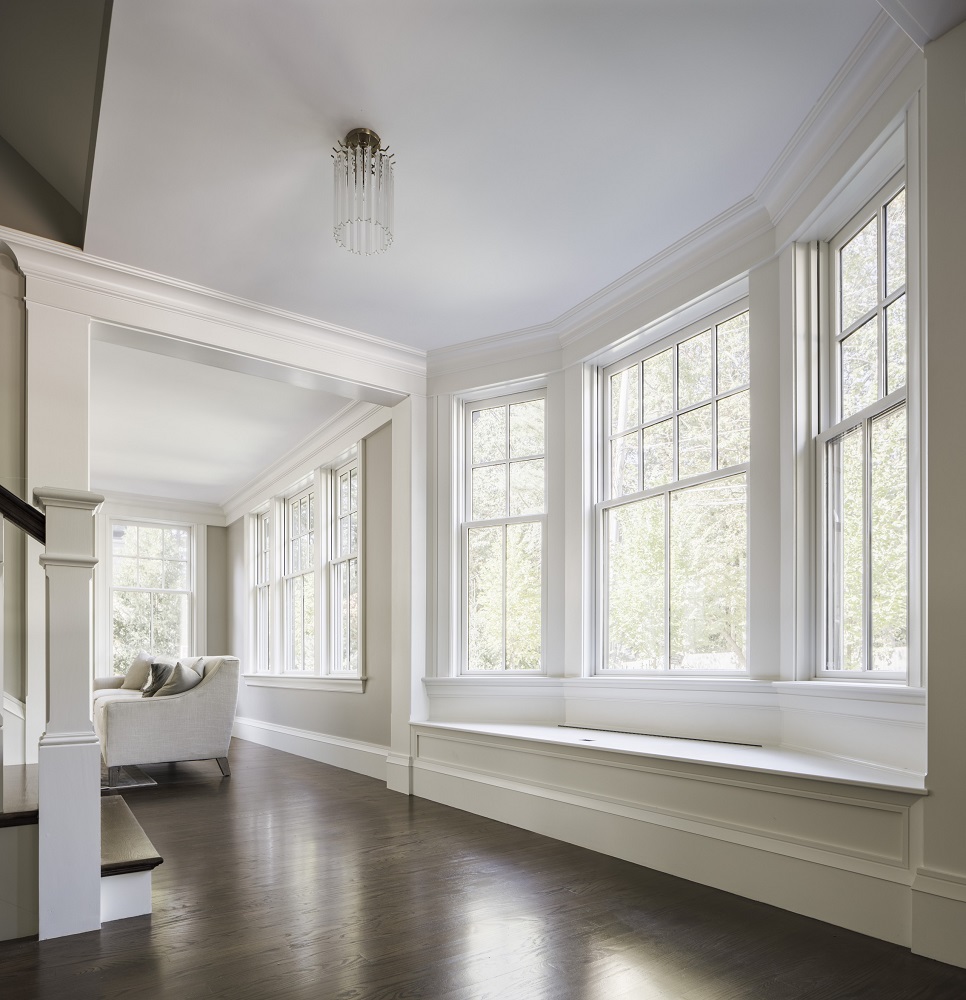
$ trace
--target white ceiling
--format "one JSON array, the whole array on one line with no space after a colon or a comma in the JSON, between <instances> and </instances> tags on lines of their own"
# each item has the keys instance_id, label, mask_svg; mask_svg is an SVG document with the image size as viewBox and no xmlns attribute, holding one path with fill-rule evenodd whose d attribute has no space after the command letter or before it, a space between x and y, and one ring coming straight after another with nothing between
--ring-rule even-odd
<instances>
[{"instance_id":1,"label":"white ceiling","mask_svg":"<svg viewBox=\"0 0 966 1000\"><path fill-rule=\"evenodd\" d=\"M91 354L91 485L94 490L221 504L347 405L346 400L327 392L94 339Z\"/></svg>"},{"instance_id":2,"label":"white ceiling","mask_svg":"<svg viewBox=\"0 0 966 1000\"><path fill-rule=\"evenodd\" d=\"M420 349L432 349L547 323L751 194L882 9L874 0L411 0L202 0L119 0L114 4L84 250ZM355 125L375 128L396 153L396 244L382 257L358 258L337 247L331 236L331 146Z\"/></svg>"}]
</instances>

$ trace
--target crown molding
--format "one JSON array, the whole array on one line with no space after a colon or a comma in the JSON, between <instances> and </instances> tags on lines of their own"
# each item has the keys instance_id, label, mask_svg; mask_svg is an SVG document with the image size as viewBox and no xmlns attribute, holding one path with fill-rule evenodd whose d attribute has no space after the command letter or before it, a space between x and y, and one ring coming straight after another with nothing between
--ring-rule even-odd
<instances>
[{"instance_id":1,"label":"crown molding","mask_svg":"<svg viewBox=\"0 0 966 1000\"><path fill-rule=\"evenodd\" d=\"M431 380L457 372L479 369L484 366L535 358L542 359L546 370L555 370L578 356L589 356L601 348L595 333L640 308L661 292L726 257L730 257L772 232L771 221L753 198L748 197L548 323L429 352L428 371ZM643 324L658 317L635 318L624 332L629 337ZM759 264L759 253L752 253L751 261ZM772 252L769 242L765 248L764 259Z\"/></svg>"},{"instance_id":2,"label":"crown molding","mask_svg":"<svg viewBox=\"0 0 966 1000\"><path fill-rule=\"evenodd\" d=\"M27 300L87 314L96 320L210 344L228 350L237 343L239 333L251 334L262 349L251 353L282 363L290 363L291 350L282 358L265 343L312 352L329 363L318 369L326 373L337 373L350 380L395 390L401 394L425 391L426 352L365 333L84 253L75 248L0 226L0 249L6 247L27 279ZM214 326L229 336L206 339Z\"/></svg>"},{"instance_id":3,"label":"crown molding","mask_svg":"<svg viewBox=\"0 0 966 1000\"><path fill-rule=\"evenodd\" d=\"M324 425L298 443L231 496L221 506L229 524L256 507L270 497L285 491L291 484L318 466L332 461L358 441L391 420L391 410L383 406L365 403L351 403L340 411Z\"/></svg>"},{"instance_id":4,"label":"crown molding","mask_svg":"<svg viewBox=\"0 0 966 1000\"><path fill-rule=\"evenodd\" d=\"M778 225L817 175L888 87L920 51L887 13L880 12L859 44L828 86L755 190L752 198L767 209L774 225Z\"/></svg>"},{"instance_id":5,"label":"crown molding","mask_svg":"<svg viewBox=\"0 0 966 1000\"><path fill-rule=\"evenodd\" d=\"M112 491L103 491L104 501L101 511L110 517L125 516L140 516L151 519L156 519L160 516L186 520L192 523L226 527L227 522L223 508L217 504L198 501Z\"/></svg>"}]
</instances>

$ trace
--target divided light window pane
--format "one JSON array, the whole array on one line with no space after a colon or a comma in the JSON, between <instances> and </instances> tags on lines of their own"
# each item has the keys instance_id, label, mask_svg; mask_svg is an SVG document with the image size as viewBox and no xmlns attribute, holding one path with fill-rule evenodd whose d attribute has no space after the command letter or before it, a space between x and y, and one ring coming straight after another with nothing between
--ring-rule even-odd
<instances>
[{"instance_id":1,"label":"divided light window pane","mask_svg":"<svg viewBox=\"0 0 966 1000\"><path fill-rule=\"evenodd\" d=\"M909 564L908 455L908 411L905 398L908 346L906 268L907 246L905 190L895 192L872 205L855 235L844 234L835 256L838 280L834 317L838 324L829 340L832 360L832 424L822 432L825 491L824 529L826 669L854 673L876 672L903 675L908 669ZM854 414L864 412L862 421L855 423Z\"/></svg>"},{"instance_id":2,"label":"divided light window pane","mask_svg":"<svg viewBox=\"0 0 966 1000\"><path fill-rule=\"evenodd\" d=\"M543 667L543 611L545 584L544 538L546 506L545 399L541 397L467 408L468 450L466 520L464 530L465 602L465 668L469 671L540 671ZM618 427L625 419L637 423L639 406L635 378L628 375L619 390L623 398L614 402L613 426ZM636 446L624 449L629 460L638 455ZM636 471L629 467L625 474L633 477L636 488Z\"/></svg>"},{"instance_id":3,"label":"divided light window pane","mask_svg":"<svg viewBox=\"0 0 966 1000\"><path fill-rule=\"evenodd\" d=\"M190 528L176 525L153 525L112 523L111 593L112 621L112 660L115 671L123 672L140 650L175 656L188 655L190 640Z\"/></svg>"},{"instance_id":4,"label":"divided light window pane","mask_svg":"<svg viewBox=\"0 0 966 1000\"><path fill-rule=\"evenodd\" d=\"M645 672L658 670L739 671L746 669L747 620L747 478L743 467L750 461L750 360L749 315L746 310L651 354L606 375L606 454L608 492L599 506L604 554L602 646L603 669Z\"/></svg>"},{"instance_id":5,"label":"divided light window pane","mask_svg":"<svg viewBox=\"0 0 966 1000\"><path fill-rule=\"evenodd\" d=\"M334 499L336 524L334 552L331 567L330 583L332 587L334 645L331 672L357 675L360 668L360 641L361 602L359 570L360 515L359 466L354 463L335 472L336 485Z\"/></svg>"},{"instance_id":6,"label":"divided light window pane","mask_svg":"<svg viewBox=\"0 0 966 1000\"><path fill-rule=\"evenodd\" d=\"M315 495L311 490L287 501L286 533L286 551L287 559L285 588L286 668L293 671L310 671L315 669L315 627L314 532L314 515Z\"/></svg>"}]
</instances>

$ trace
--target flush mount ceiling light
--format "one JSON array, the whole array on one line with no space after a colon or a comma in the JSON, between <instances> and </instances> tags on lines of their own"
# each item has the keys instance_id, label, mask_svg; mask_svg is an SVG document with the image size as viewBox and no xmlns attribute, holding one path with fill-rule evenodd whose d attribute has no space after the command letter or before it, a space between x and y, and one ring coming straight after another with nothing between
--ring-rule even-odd
<instances>
[{"instance_id":1,"label":"flush mount ceiling light","mask_svg":"<svg viewBox=\"0 0 966 1000\"><path fill-rule=\"evenodd\" d=\"M394 157L382 146L379 135L367 128L357 128L350 131L333 151L334 169L334 238L339 245L355 254L370 255L384 252L393 242L393 179Z\"/></svg>"}]
</instances>

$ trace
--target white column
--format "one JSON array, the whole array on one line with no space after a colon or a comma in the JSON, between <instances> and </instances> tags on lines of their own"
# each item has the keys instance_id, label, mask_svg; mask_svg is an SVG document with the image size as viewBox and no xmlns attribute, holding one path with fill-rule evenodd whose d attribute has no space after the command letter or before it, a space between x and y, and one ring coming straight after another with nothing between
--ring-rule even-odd
<instances>
[{"instance_id":1,"label":"white column","mask_svg":"<svg viewBox=\"0 0 966 1000\"><path fill-rule=\"evenodd\" d=\"M411 795L412 786L411 720L425 720L428 716L428 703L422 679L426 669L427 588L426 567L427 538L426 507L427 402L424 396L411 396L393 408L392 431L391 647L391 703L390 752L387 758L387 787Z\"/></svg>"},{"instance_id":2,"label":"white column","mask_svg":"<svg viewBox=\"0 0 966 1000\"><path fill-rule=\"evenodd\" d=\"M32 279L27 278L26 398L26 496L42 485L55 482L61 487L82 490L89 489L89 417L90 317L32 301ZM32 762L45 721L45 581L38 564L42 548L35 540L27 538L25 560L25 616L26 700L25 738L27 762Z\"/></svg>"},{"instance_id":3,"label":"white column","mask_svg":"<svg viewBox=\"0 0 966 1000\"><path fill-rule=\"evenodd\" d=\"M45 487L34 489L34 500L46 510L46 549L40 560L46 575L47 607L47 724L39 743L39 935L42 940L100 928L100 748L91 722L90 693L92 635L92 576L94 564L94 514L104 498L88 492Z\"/></svg>"}]
</instances>

